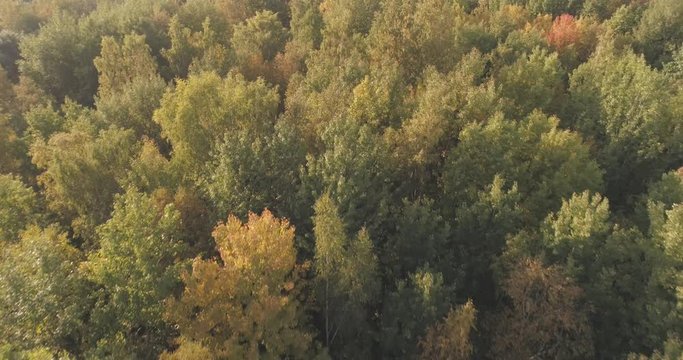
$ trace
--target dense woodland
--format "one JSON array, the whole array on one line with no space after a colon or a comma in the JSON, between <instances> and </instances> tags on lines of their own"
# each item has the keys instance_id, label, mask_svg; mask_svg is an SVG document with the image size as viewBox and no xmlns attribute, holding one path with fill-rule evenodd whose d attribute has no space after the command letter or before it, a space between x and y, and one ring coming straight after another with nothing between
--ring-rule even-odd
<instances>
[{"instance_id":1,"label":"dense woodland","mask_svg":"<svg viewBox=\"0 0 683 360\"><path fill-rule=\"evenodd\" d=\"M0 359L8 359L453 359L683 359L683 0L0 0Z\"/></svg>"}]
</instances>

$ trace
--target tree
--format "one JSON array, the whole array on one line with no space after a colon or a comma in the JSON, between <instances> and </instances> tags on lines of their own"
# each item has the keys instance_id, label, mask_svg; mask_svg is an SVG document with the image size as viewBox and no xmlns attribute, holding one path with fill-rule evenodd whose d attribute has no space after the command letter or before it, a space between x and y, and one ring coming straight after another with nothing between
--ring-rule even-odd
<instances>
[{"instance_id":1,"label":"tree","mask_svg":"<svg viewBox=\"0 0 683 360\"><path fill-rule=\"evenodd\" d=\"M273 79L273 75L268 73L274 71L267 68L272 67L272 62L278 54L284 51L285 45L289 37L289 33L278 19L277 14L269 11L258 12L252 17L234 27L234 33L232 39L232 45L236 55L237 61L241 69L242 73L250 79L255 79L259 76L264 76L268 79Z\"/></svg>"},{"instance_id":2,"label":"tree","mask_svg":"<svg viewBox=\"0 0 683 360\"><path fill-rule=\"evenodd\" d=\"M387 241L382 252L385 271L388 278L404 278L421 268L430 267L443 275L447 283L456 282L460 277L460 269L455 261L459 254L459 248L452 243L450 225L440 214L435 206L435 202L429 199L424 198L413 201L403 200L402 204L396 210L395 228L387 237Z\"/></svg>"},{"instance_id":3,"label":"tree","mask_svg":"<svg viewBox=\"0 0 683 360\"><path fill-rule=\"evenodd\" d=\"M120 42L111 36L102 38L101 53L94 61L99 75L99 89L95 105L109 123L125 128L133 129L137 135L160 140L160 127L152 121L152 116L155 109L159 107L161 100L167 85L157 73L157 64L151 53L151 48L146 44L144 35L128 34Z\"/></svg>"},{"instance_id":4,"label":"tree","mask_svg":"<svg viewBox=\"0 0 683 360\"><path fill-rule=\"evenodd\" d=\"M20 72L32 79L40 88L53 95L61 103L68 97L83 104L92 104L97 85L97 75L93 60L97 54L99 42L98 32L89 26L87 22L80 22L76 19L67 15L58 15L53 17L34 35L25 37L20 44L22 59L19 63Z\"/></svg>"},{"instance_id":5,"label":"tree","mask_svg":"<svg viewBox=\"0 0 683 360\"><path fill-rule=\"evenodd\" d=\"M368 125L361 125L351 120L338 120L330 124L325 133L323 141L327 150L317 158L308 157L308 172L304 186L315 196L320 196L326 192L338 205L340 214L349 231L354 232L366 226L371 235L380 230L392 200L392 181L394 181L395 171L391 165L391 159L388 148L381 138Z\"/></svg>"},{"instance_id":6,"label":"tree","mask_svg":"<svg viewBox=\"0 0 683 360\"><path fill-rule=\"evenodd\" d=\"M683 171L673 171L663 174L661 178L648 186L647 194L643 194L640 201L637 205L635 210L636 222L646 234L651 234L655 229L660 227L666 221L666 211L671 210L675 204L683 203Z\"/></svg>"},{"instance_id":7,"label":"tree","mask_svg":"<svg viewBox=\"0 0 683 360\"><path fill-rule=\"evenodd\" d=\"M16 242L19 238L19 233L24 230L27 226L35 223L38 218L38 198L32 189L26 186L18 179L10 175L0 175L0 242Z\"/></svg>"},{"instance_id":8,"label":"tree","mask_svg":"<svg viewBox=\"0 0 683 360\"><path fill-rule=\"evenodd\" d=\"M420 340L426 336L430 326L446 316L454 299L454 287L445 283L440 273L436 273L427 268L421 268L406 278L397 280L396 288L386 293L381 316L380 350L383 357L388 358L416 358L419 354Z\"/></svg>"},{"instance_id":9,"label":"tree","mask_svg":"<svg viewBox=\"0 0 683 360\"><path fill-rule=\"evenodd\" d=\"M4 340L25 349L42 346L46 347L55 352L62 350L77 354L83 337L87 332L84 322L90 305L87 298L90 289L76 270L83 257L78 250L70 245L66 235L54 225L44 229L32 226L22 233L20 242L3 246L0 257L0 334Z\"/></svg>"},{"instance_id":10,"label":"tree","mask_svg":"<svg viewBox=\"0 0 683 360\"><path fill-rule=\"evenodd\" d=\"M146 137L150 139L154 139L160 146L164 144L161 135L161 129L159 125L153 121L153 114L156 109L160 107L162 97L166 91L167 85L165 81L156 75L154 78L137 78L125 85L116 92L112 93L105 97L97 97L95 104L97 109L108 123L121 128L133 130L137 138Z\"/></svg>"},{"instance_id":11,"label":"tree","mask_svg":"<svg viewBox=\"0 0 683 360\"><path fill-rule=\"evenodd\" d=\"M156 356L166 348L172 329L161 319L164 312L163 300L177 290L180 284L179 274L182 266L181 256L183 251L183 245L180 238L180 214L172 204L158 208L151 198L129 188L125 194L117 196L111 218L97 229L100 248L88 256L88 260L81 266L87 278L99 286L97 303L91 314L91 335L96 346L91 351L91 356L136 357L147 358Z\"/></svg>"},{"instance_id":12,"label":"tree","mask_svg":"<svg viewBox=\"0 0 683 360\"><path fill-rule=\"evenodd\" d=\"M441 321L433 325L427 330L427 335L419 342L422 350L420 355L422 359L465 360L470 358L473 352L473 345L471 342L471 333L475 328L476 314L476 310L471 300L455 309L451 309L446 317Z\"/></svg>"},{"instance_id":13,"label":"tree","mask_svg":"<svg viewBox=\"0 0 683 360\"><path fill-rule=\"evenodd\" d=\"M168 62L171 71L176 77L185 78L191 73L198 74L205 71L214 71L221 75L226 75L233 60L227 42L229 35L227 29L221 29L221 23L217 23L208 13L201 24L201 31L183 23L178 15L172 18L169 25L170 48L163 49L161 53ZM211 14L215 14L212 10Z\"/></svg>"},{"instance_id":14,"label":"tree","mask_svg":"<svg viewBox=\"0 0 683 360\"><path fill-rule=\"evenodd\" d=\"M666 211L666 218L665 222L655 228L653 232L655 242L662 251L664 256L659 264L656 274L657 283L664 289L665 298L670 300L665 309L666 323L667 327L671 334L675 334L680 336L680 329L683 324L683 282L683 243L681 235L683 232L683 205L677 204L670 210ZM660 335L660 339L665 338Z\"/></svg>"},{"instance_id":15,"label":"tree","mask_svg":"<svg viewBox=\"0 0 683 360\"><path fill-rule=\"evenodd\" d=\"M125 178L130 161L137 150L132 131L116 129L101 130L98 134L86 118L82 130L77 127L67 132L62 132L52 135L48 141L39 140L31 146L32 161L43 171L38 177L39 184L43 186L48 208L59 214L64 221L71 224L76 233L91 245L94 240L94 228L108 219L115 194L121 191L120 183Z\"/></svg>"},{"instance_id":16,"label":"tree","mask_svg":"<svg viewBox=\"0 0 683 360\"><path fill-rule=\"evenodd\" d=\"M152 56L149 46L145 43L145 35L130 34L124 37L122 41L118 41L112 37L103 37L101 43L101 51L99 56L94 59L94 63L99 75L98 80L99 86L98 97L107 97L117 92L135 80L139 79L149 81L157 77L157 67L156 62Z\"/></svg>"},{"instance_id":17,"label":"tree","mask_svg":"<svg viewBox=\"0 0 683 360\"><path fill-rule=\"evenodd\" d=\"M634 31L638 47L642 50L650 64L659 67L663 64L671 60L672 52L680 45L683 40L683 20L683 3L673 0L657 0L650 3L643 13L638 26Z\"/></svg>"},{"instance_id":18,"label":"tree","mask_svg":"<svg viewBox=\"0 0 683 360\"><path fill-rule=\"evenodd\" d=\"M591 328L588 319L588 310L584 302L583 291L569 278L563 275L561 267L545 267L539 260L521 260L513 269L503 284L503 289L512 302L498 316L491 320L493 337L491 355L496 358L512 358L519 359L526 358L581 359L593 357Z\"/></svg>"},{"instance_id":19,"label":"tree","mask_svg":"<svg viewBox=\"0 0 683 360\"><path fill-rule=\"evenodd\" d=\"M287 128L286 124L278 123L275 129L259 135L249 131L237 131L227 132L211 157L211 162L207 167L207 172L201 184L220 214L232 213L244 218L248 212L259 211L268 208L281 217L286 217L296 223L308 220L310 212L299 198L300 176L300 169L305 163L305 149L293 130Z\"/></svg>"},{"instance_id":20,"label":"tree","mask_svg":"<svg viewBox=\"0 0 683 360\"><path fill-rule=\"evenodd\" d=\"M258 134L268 133L267 129L272 129L276 117L279 98L276 90L270 87L262 80L251 82L245 80L241 75L232 73L222 80L216 73L209 72L192 76L186 80L179 80L174 90L167 91L161 102L161 106L154 114L154 120L161 125L163 136L168 139L173 147L173 161L186 178L191 178L197 175L203 166L210 158L211 153L227 131L248 131Z\"/></svg>"},{"instance_id":21,"label":"tree","mask_svg":"<svg viewBox=\"0 0 683 360\"><path fill-rule=\"evenodd\" d=\"M476 197L472 202L462 203L455 206L454 220L452 224L452 235L453 239L451 247L456 247L455 259L460 263L460 271L464 273L463 280L455 283L483 308L494 305L496 301L496 288L493 267L497 258L504 252L507 237L523 228L529 214L521 202L522 196L518 189L517 183L511 183L497 174L491 184L477 193ZM439 250L441 254L445 250Z\"/></svg>"},{"instance_id":22,"label":"tree","mask_svg":"<svg viewBox=\"0 0 683 360\"><path fill-rule=\"evenodd\" d=\"M590 301L594 309L591 321L595 334L594 340L596 355L600 357L623 357L630 351L641 351L655 347L670 328L665 319L667 296L662 294L657 284L656 273L664 259L651 240L644 237L637 229L620 227L611 222L608 201L598 194L583 193L574 195L564 203L559 211L548 216L540 228L540 236L536 236L522 233L511 239L508 245L508 257L539 256L550 263L562 266L573 280L584 288L586 300Z\"/></svg>"},{"instance_id":23,"label":"tree","mask_svg":"<svg viewBox=\"0 0 683 360\"><path fill-rule=\"evenodd\" d=\"M555 16L565 13L577 13L582 4L582 0L522 0L522 3L526 3L526 7L534 14L539 14L546 13Z\"/></svg>"},{"instance_id":24,"label":"tree","mask_svg":"<svg viewBox=\"0 0 683 360\"><path fill-rule=\"evenodd\" d=\"M644 191L646 184L655 177L677 165L683 150L680 145L683 129L677 120L676 106L670 106L673 94L667 78L661 73L650 68L643 59L628 51L622 54L606 45L588 61L574 71L570 79L570 96L572 112L568 125L582 132L587 140L596 143L596 159L604 169L608 196L617 209L628 203L633 195Z\"/></svg>"},{"instance_id":25,"label":"tree","mask_svg":"<svg viewBox=\"0 0 683 360\"><path fill-rule=\"evenodd\" d=\"M486 71L486 59L479 51L474 50L461 60L453 71L445 75L429 67L423 75L422 83L416 90L414 110L411 115L407 114L402 116L400 129L396 131L392 128L386 128L385 137L394 150L400 166L404 168L407 175L406 184L410 178L412 190L431 197L437 197L437 182L443 168L443 162L449 150L457 145L459 132L470 122L484 122L501 109L500 99L492 82L481 83ZM410 104L410 98L404 102Z\"/></svg>"},{"instance_id":26,"label":"tree","mask_svg":"<svg viewBox=\"0 0 683 360\"><path fill-rule=\"evenodd\" d=\"M521 118L531 113L535 108L549 114L559 114L563 103L564 83L565 72L560 63L556 53L550 54L540 48L535 48L529 56L523 56L510 66L503 67L498 73L499 89L501 96L510 102L507 106L506 113L513 118Z\"/></svg>"},{"instance_id":27,"label":"tree","mask_svg":"<svg viewBox=\"0 0 683 360\"><path fill-rule=\"evenodd\" d=\"M7 73L8 78L13 81L17 81L19 76L18 65L17 63L20 58L19 45L19 34L6 30L0 30L0 67L4 69Z\"/></svg>"},{"instance_id":28,"label":"tree","mask_svg":"<svg viewBox=\"0 0 683 360\"><path fill-rule=\"evenodd\" d=\"M285 22L288 18L289 13L287 6L288 2L281 0L255 0L251 1L231 0L218 0L216 3L216 7L220 13L227 18L230 25L235 25L253 16L260 11L268 11L279 15L280 21Z\"/></svg>"},{"instance_id":29,"label":"tree","mask_svg":"<svg viewBox=\"0 0 683 360\"><path fill-rule=\"evenodd\" d=\"M10 117L4 114L0 113L0 174L20 174L22 166L23 145L16 133L10 122Z\"/></svg>"},{"instance_id":30,"label":"tree","mask_svg":"<svg viewBox=\"0 0 683 360\"><path fill-rule=\"evenodd\" d=\"M371 345L368 341L372 334L369 322L370 307L375 301L379 291L378 266L372 243L367 232L363 228L353 240L346 235L343 223L338 213L336 206L327 192L315 204L315 214L313 218L315 239L315 263L317 294L323 324L322 337L332 356L356 358L370 355Z\"/></svg>"},{"instance_id":31,"label":"tree","mask_svg":"<svg viewBox=\"0 0 683 360\"><path fill-rule=\"evenodd\" d=\"M400 65L408 83L414 83L420 76L425 68L430 65L442 72L449 72L461 58L475 48L485 53L495 47L495 40L476 17L468 15L456 1L444 0L424 0L418 1L392 0L383 2L381 10L377 12L376 18L368 36L368 55L372 61L378 63L388 60L396 62Z\"/></svg>"},{"instance_id":32,"label":"tree","mask_svg":"<svg viewBox=\"0 0 683 360\"><path fill-rule=\"evenodd\" d=\"M471 203L484 186L491 184L496 175L511 183L516 183L522 208L530 214L528 220L532 223L542 220L548 212L560 206L562 198L586 189L599 190L602 186L602 172L590 155L588 147L577 133L558 129L559 121L556 117L548 117L539 112L535 112L520 122L504 120L502 116L495 116L486 124L469 124L460 134L460 144L449 153L444 166L443 183L444 204L451 209L450 204Z\"/></svg>"},{"instance_id":33,"label":"tree","mask_svg":"<svg viewBox=\"0 0 683 360\"><path fill-rule=\"evenodd\" d=\"M597 35L599 31L599 23L592 21L588 18L583 18L577 19L568 14L564 14L554 19L546 38L549 45L558 52L558 56L566 69L573 69L588 59L595 48L597 41Z\"/></svg>"},{"instance_id":34,"label":"tree","mask_svg":"<svg viewBox=\"0 0 683 360\"><path fill-rule=\"evenodd\" d=\"M294 229L285 221L276 218L266 209L261 215L249 214L249 221L245 225L237 217L229 216L227 223L218 224L213 233L221 261L195 259L192 265L192 271L183 273L182 278L185 288L179 299L169 298L167 308L167 318L177 325L180 333L178 350L173 353L165 353L164 358L181 358L192 349L205 353L209 352L218 358L253 358L257 357L276 358L307 358L311 356L312 337L307 331L301 300L301 265L297 265L294 244Z\"/></svg>"}]
</instances>

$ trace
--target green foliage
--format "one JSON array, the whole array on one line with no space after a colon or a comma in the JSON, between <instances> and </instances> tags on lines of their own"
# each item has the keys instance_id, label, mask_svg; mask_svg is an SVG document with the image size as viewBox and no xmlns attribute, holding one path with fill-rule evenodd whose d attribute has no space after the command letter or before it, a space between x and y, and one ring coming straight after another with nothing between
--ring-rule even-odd
<instances>
[{"instance_id":1,"label":"green foliage","mask_svg":"<svg viewBox=\"0 0 683 360\"><path fill-rule=\"evenodd\" d=\"M83 255L68 243L66 234L59 231L57 227L53 226L44 229L30 227L23 233L19 242L2 246L0 261L0 331L3 340L22 348L45 347L54 350L76 351L82 338L87 332L84 322L89 306L87 298L88 287L76 270Z\"/></svg>"},{"instance_id":2,"label":"green foliage","mask_svg":"<svg viewBox=\"0 0 683 360\"><path fill-rule=\"evenodd\" d=\"M14 81L18 79L19 74L17 61L20 59L19 42L19 34L6 30L0 30L0 67L4 69L7 73L8 78Z\"/></svg>"},{"instance_id":3,"label":"green foliage","mask_svg":"<svg viewBox=\"0 0 683 360\"><path fill-rule=\"evenodd\" d=\"M36 195L32 189L26 186L18 179L10 175L0 175L0 242L14 242L19 239L19 233L29 225L33 224L37 221L38 200Z\"/></svg>"},{"instance_id":4,"label":"green foliage","mask_svg":"<svg viewBox=\"0 0 683 360\"><path fill-rule=\"evenodd\" d=\"M116 92L103 97L98 97L95 104L97 109L108 123L121 128L133 130L137 137L147 137L161 143L161 130L159 125L153 121L153 113L160 106L161 100L167 88L165 81L156 75L155 77L149 78L138 78L127 84Z\"/></svg>"},{"instance_id":5,"label":"green foliage","mask_svg":"<svg viewBox=\"0 0 683 360\"><path fill-rule=\"evenodd\" d=\"M381 321L381 350L384 357L399 358L413 358L417 356L419 350L418 343L427 333L427 328L432 324L443 318L448 313L453 296L453 289L445 283L440 273L435 273L427 269L420 269L404 280L398 280L395 290L388 293L385 298Z\"/></svg>"},{"instance_id":6,"label":"green foliage","mask_svg":"<svg viewBox=\"0 0 683 360\"><path fill-rule=\"evenodd\" d=\"M141 35L131 34L125 36L122 42L118 42L112 37L103 37L101 45L101 54L93 60L99 75L98 79L99 87L98 93L99 97L107 97L120 90L128 84L138 79L149 81L156 76L156 61L152 58L150 48L145 42L145 37Z\"/></svg>"},{"instance_id":7,"label":"green foliage","mask_svg":"<svg viewBox=\"0 0 683 360\"><path fill-rule=\"evenodd\" d=\"M211 162L208 166L207 175L202 185L220 214L232 213L244 218L248 212L261 211L267 207L280 216L293 220L303 220L311 216L307 210L303 215L298 213L302 207L298 199L297 189L300 183L300 168L305 162L305 153L300 140L293 131L280 124L276 128L263 135L249 131L235 131L227 133L211 157Z\"/></svg>"},{"instance_id":8,"label":"green foliage","mask_svg":"<svg viewBox=\"0 0 683 360\"><path fill-rule=\"evenodd\" d=\"M521 57L514 64L501 68L497 77L500 95L511 102L507 105L506 113L513 118L521 118L531 113L535 108L549 114L559 114L563 105L564 81L565 73L559 61L556 53L551 54L540 48L535 48L528 57Z\"/></svg>"},{"instance_id":9,"label":"green foliage","mask_svg":"<svg viewBox=\"0 0 683 360\"><path fill-rule=\"evenodd\" d=\"M683 327L682 257L683 161L683 5L677 0L0 0L0 359L217 359L230 358L615 359L678 358Z\"/></svg>"},{"instance_id":10,"label":"green foliage","mask_svg":"<svg viewBox=\"0 0 683 360\"><path fill-rule=\"evenodd\" d=\"M275 13L268 11L256 12L256 14L242 23L235 26L232 40L232 44L235 50L239 63L245 64L251 61L270 61L274 59L277 54L283 50L288 36L287 31L280 22Z\"/></svg>"},{"instance_id":11,"label":"green foliage","mask_svg":"<svg viewBox=\"0 0 683 360\"><path fill-rule=\"evenodd\" d=\"M190 27L184 25L176 14L171 20L169 26L170 48L163 49L161 53L168 62L172 74L177 77L186 78L189 73L200 73L204 71L215 71L222 75L227 73L232 59L232 55L226 45L227 30L217 28L216 21L212 21L211 17L207 16L201 24L201 31L194 30Z\"/></svg>"},{"instance_id":12,"label":"green foliage","mask_svg":"<svg viewBox=\"0 0 683 360\"><path fill-rule=\"evenodd\" d=\"M114 195L121 191L120 182L125 178L130 159L137 149L132 132L118 129L103 130L96 134L89 123L79 125L84 129L78 129L78 123L72 131L53 134L47 142L39 140L34 143L31 151L34 163L43 171L38 178L39 183L43 186L48 207L59 214L63 220L70 222L79 235L86 240L94 241L94 227L106 221L109 217Z\"/></svg>"},{"instance_id":13,"label":"green foliage","mask_svg":"<svg viewBox=\"0 0 683 360\"><path fill-rule=\"evenodd\" d=\"M497 174L489 186L478 192L474 201L470 203L462 203L455 206L455 218L453 236L460 247L460 252L456 258L461 261L465 277L463 283L460 287L467 290L482 306L492 305L495 290L492 266L496 258L504 251L506 237L522 228L529 213L521 206L521 196L516 183L510 183Z\"/></svg>"},{"instance_id":14,"label":"green foliage","mask_svg":"<svg viewBox=\"0 0 683 360\"><path fill-rule=\"evenodd\" d=\"M331 355L346 358L355 358L369 356L370 342L372 331L367 319L372 302L379 291L377 267L377 258L367 231L361 230L355 239L350 239L347 235L335 203L326 192L316 202L313 220L315 240L315 260L317 300L319 304L323 327L324 345L328 347Z\"/></svg>"},{"instance_id":15,"label":"green foliage","mask_svg":"<svg viewBox=\"0 0 683 360\"><path fill-rule=\"evenodd\" d=\"M669 299L673 299L668 308L669 312L666 316L666 324L674 331L678 332L683 323L683 311L681 310L683 305L683 276L681 276L683 269L683 244L681 235L683 232L683 205L677 204L670 210L666 211L666 218L665 222L653 230L655 240L657 244L662 250L664 256L656 275L659 285L662 286Z\"/></svg>"},{"instance_id":16,"label":"green foliage","mask_svg":"<svg viewBox=\"0 0 683 360\"><path fill-rule=\"evenodd\" d=\"M97 345L90 355L97 357L132 357L147 358L156 356L166 348L171 329L163 320L164 307L162 302L177 289L180 283L181 256L183 248L179 235L180 229L180 213L171 205L159 208L149 196L128 189L126 193L117 197L111 219L97 229L100 247L97 251L90 254L82 266L87 278L100 287L97 293L97 302L91 314L91 336Z\"/></svg>"},{"instance_id":17,"label":"green foliage","mask_svg":"<svg viewBox=\"0 0 683 360\"><path fill-rule=\"evenodd\" d=\"M672 92L664 75L650 68L643 59L629 52L619 55L611 48L603 48L572 74L570 82L571 106L574 114L569 124L580 131L596 145L597 159L606 172L605 177L608 196L619 207L632 195L643 191L648 182L673 166L678 165L683 151L680 146L683 129L675 114L676 106L671 106Z\"/></svg>"},{"instance_id":18,"label":"green foliage","mask_svg":"<svg viewBox=\"0 0 683 360\"><path fill-rule=\"evenodd\" d=\"M247 131L260 134L272 129L276 116L279 100L277 92L262 81L248 82L241 75L232 73L223 79L213 72L192 76L187 80L179 80L175 89L167 91L162 100L161 106L154 114L154 120L161 125L163 136L168 139L173 147L173 161L185 178L196 176L206 162L226 131Z\"/></svg>"},{"instance_id":19,"label":"green foliage","mask_svg":"<svg viewBox=\"0 0 683 360\"><path fill-rule=\"evenodd\" d=\"M99 88L95 106L103 115L108 123L135 131L136 135L156 139L160 138L160 129L152 120L153 111L159 107L161 99L166 88L166 84L157 73L157 64L151 53L149 46L145 42L145 35L130 34L125 36L122 41L117 41L112 37L103 37L101 54L94 61L99 73Z\"/></svg>"},{"instance_id":20,"label":"green foliage","mask_svg":"<svg viewBox=\"0 0 683 360\"><path fill-rule=\"evenodd\" d=\"M456 2L448 0L425 0L419 1L392 0L384 2L368 36L370 59L379 62L389 59L400 63L409 82L415 80L427 66L431 65L443 72L447 72L466 54L475 48L485 52L495 47L495 40L491 34L487 32L481 21L475 17L467 15Z\"/></svg>"},{"instance_id":21,"label":"green foliage","mask_svg":"<svg viewBox=\"0 0 683 360\"><path fill-rule=\"evenodd\" d=\"M371 234L378 231L389 209L395 172L391 165L391 159L388 148L381 138L366 125L361 125L351 121L338 120L334 122L326 129L323 140L327 150L317 158L308 156L308 173L306 185L316 197L326 192L338 205L340 215L349 230L355 232L365 225Z\"/></svg>"},{"instance_id":22,"label":"green foliage","mask_svg":"<svg viewBox=\"0 0 683 360\"><path fill-rule=\"evenodd\" d=\"M681 46L683 42L683 3L675 0L654 0L643 13L640 23L635 31L635 36L641 49L651 64L659 67L670 60L674 50Z\"/></svg>"},{"instance_id":23,"label":"green foliage","mask_svg":"<svg viewBox=\"0 0 683 360\"><path fill-rule=\"evenodd\" d=\"M521 205L529 214L531 222L541 220L549 210L558 208L562 198L586 189L598 190L602 187L601 171L591 157L587 146L576 133L558 128L558 118L548 117L539 112L535 112L520 122L506 120L501 116L495 116L486 124L470 124L460 133L460 144L450 152L446 161L443 178L443 191L445 204L470 203L484 187L491 183L497 174L510 183L516 183L521 199Z\"/></svg>"},{"instance_id":24,"label":"green foliage","mask_svg":"<svg viewBox=\"0 0 683 360\"><path fill-rule=\"evenodd\" d=\"M19 138L15 130L10 121L10 117L0 113L0 174L19 174L21 170L23 160L22 156L25 152L24 145Z\"/></svg>"},{"instance_id":25,"label":"green foliage","mask_svg":"<svg viewBox=\"0 0 683 360\"><path fill-rule=\"evenodd\" d=\"M33 142L40 140L47 141L54 134L66 131L67 129L66 119L62 116L50 106L44 105L40 105L33 108L23 115L27 124L27 134L29 139Z\"/></svg>"},{"instance_id":26,"label":"green foliage","mask_svg":"<svg viewBox=\"0 0 683 360\"><path fill-rule=\"evenodd\" d=\"M452 243L450 226L437 211L434 201L427 199L420 199L411 202L405 199L399 208L394 232L388 236L384 251L386 270L390 278L403 278L423 267L429 267L443 274L449 283L457 279L459 275L458 265L454 263L460 249L455 248Z\"/></svg>"},{"instance_id":27,"label":"green foliage","mask_svg":"<svg viewBox=\"0 0 683 360\"><path fill-rule=\"evenodd\" d=\"M575 281L582 284L588 298L596 309L592 321L595 334L596 352L601 356L623 353L623 349L648 349L658 345L657 341L672 328L665 320L668 305L663 302L656 274L663 261L662 253L636 229L624 229L611 223L608 201L598 194L583 192L564 202L561 209L547 218L540 228L540 236L536 237L525 234L518 235L509 245L512 252L517 252L517 256L542 256L550 263L561 264Z\"/></svg>"},{"instance_id":28,"label":"green foliage","mask_svg":"<svg viewBox=\"0 0 683 360\"><path fill-rule=\"evenodd\" d=\"M99 41L98 34L88 22L78 20L67 15L58 15L53 17L34 35L24 37L20 44L22 59L19 63L21 72L32 79L40 88L53 95L60 103L67 97L84 104L91 104L97 87L97 81L96 70L92 60L97 56Z\"/></svg>"}]
</instances>

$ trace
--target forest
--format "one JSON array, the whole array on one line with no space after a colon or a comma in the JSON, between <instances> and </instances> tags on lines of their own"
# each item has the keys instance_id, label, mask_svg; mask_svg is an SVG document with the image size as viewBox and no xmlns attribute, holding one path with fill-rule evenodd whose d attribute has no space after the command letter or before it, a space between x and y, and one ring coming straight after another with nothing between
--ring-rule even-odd
<instances>
[{"instance_id":1,"label":"forest","mask_svg":"<svg viewBox=\"0 0 683 360\"><path fill-rule=\"evenodd\" d=\"M154 359L175 360L248 359L508 359L513 360L578 359L683 360L683 0L0 0L0 360Z\"/></svg>"}]
</instances>

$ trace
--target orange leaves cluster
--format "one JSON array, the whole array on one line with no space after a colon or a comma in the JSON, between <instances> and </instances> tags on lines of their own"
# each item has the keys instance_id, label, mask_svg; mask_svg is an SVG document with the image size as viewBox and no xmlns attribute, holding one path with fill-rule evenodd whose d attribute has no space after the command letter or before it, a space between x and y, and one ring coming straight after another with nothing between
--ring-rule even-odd
<instances>
[{"instance_id":1,"label":"orange leaves cluster","mask_svg":"<svg viewBox=\"0 0 683 360\"><path fill-rule=\"evenodd\" d=\"M580 39L580 30L574 17L569 14L564 14L559 16L554 20L550 30L547 35L547 43L559 51L575 43Z\"/></svg>"},{"instance_id":2,"label":"orange leaves cluster","mask_svg":"<svg viewBox=\"0 0 683 360\"><path fill-rule=\"evenodd\" d=\"M206 350L220 358L280 358L284 357L305 358L313 338L302 327L302 306L296 297L300 286L294 243L294 230L287 221L276 218L266 209L260 216L250 212L248 221L245 225L236 217L230 216L227 222L216 227L213 233L222 262L195 258L191 273L182 274L185 289L180 299L169 299L167 317L177 325L180 331L179 349L171 354L164 354L167 359L182 359L184 354L195 348Z\"/></svg>"}]
</instances>

